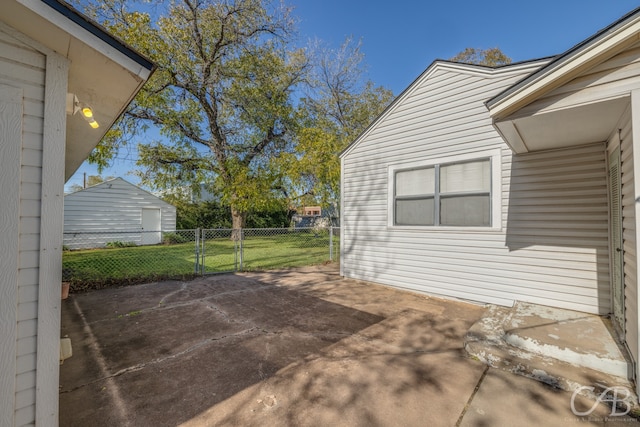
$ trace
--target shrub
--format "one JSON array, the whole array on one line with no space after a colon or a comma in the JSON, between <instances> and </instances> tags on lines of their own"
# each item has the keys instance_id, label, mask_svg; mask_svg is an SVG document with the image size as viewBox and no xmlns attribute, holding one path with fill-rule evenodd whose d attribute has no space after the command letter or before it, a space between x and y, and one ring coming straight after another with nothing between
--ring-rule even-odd
<instances>
[{"instance_id":1,"label":"shrub","mask_svg":"<svg viewBox=\"0 0 640 427\"><path fill-rule=\"evenodd\" d=\"M134 247L138 245L134 242L113 241L112 242L108 242L106 243L106 247L111 248L119 248Z\"/></svg>"},{"instance_id":2,"label":"shrub","mask_svg":"<svg viewBox=\"0 0 640 427\"><path fill-rule=\"evenodd\" d=\"M163 234L163 243L167 245L185 243L188 241L188 238L180 234L172 232L168 232Z\"/></svg>"}]
</instances>

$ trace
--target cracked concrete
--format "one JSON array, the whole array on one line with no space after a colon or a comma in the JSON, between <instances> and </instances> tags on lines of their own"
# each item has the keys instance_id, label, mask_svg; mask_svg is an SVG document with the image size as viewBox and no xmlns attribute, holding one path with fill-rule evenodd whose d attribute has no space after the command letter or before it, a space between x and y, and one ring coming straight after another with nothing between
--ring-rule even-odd
<instances>
[{"instance_id":1,"label":"cracked concrete","mask_svg":"<svg viewBox=\"0 0 640 427\"><path fill-rule=\"evenodd\" d=\"M71 295L63 304L63 335L70 335L75 354L61 366L60 425L65 426L392 426L511 426L516 418L519 425L536 425L543 418L546 425L564 425L571 417L571 394L547 387L525 378L506 375L466 356L462 341L470 326L482 316L482 307L340 278L331 266L269 272L203 277L189 282L164 282ZM607 407L597 403L593 415L606 419ZM580 409L593 407L593 403L578 395L576 403ZM589 425L605 425L605 421L589 421ZM626 424L635 420L618 418ZM573 425L584 425L584 418Z\"/></svg>"}]
</instances>

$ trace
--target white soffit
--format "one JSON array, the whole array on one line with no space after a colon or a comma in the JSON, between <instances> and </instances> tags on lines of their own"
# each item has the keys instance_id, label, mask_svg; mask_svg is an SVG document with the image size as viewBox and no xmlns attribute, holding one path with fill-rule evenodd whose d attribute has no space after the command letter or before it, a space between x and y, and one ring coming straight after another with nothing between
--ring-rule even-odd
<instances>
[{"instance_id":1,"label":"white soffit","mask_svg":"<svg viewBox=\"0 0 640 427\"><path fill-rule=\"evenodd\" d=\"M569 108L563 110L534 115L495 123L502 134L507 140L514 152L519 153L569 147L591 143L605 141L613 131L629 102L628 96L616 99Z\"/></svg>"}]
</instances>

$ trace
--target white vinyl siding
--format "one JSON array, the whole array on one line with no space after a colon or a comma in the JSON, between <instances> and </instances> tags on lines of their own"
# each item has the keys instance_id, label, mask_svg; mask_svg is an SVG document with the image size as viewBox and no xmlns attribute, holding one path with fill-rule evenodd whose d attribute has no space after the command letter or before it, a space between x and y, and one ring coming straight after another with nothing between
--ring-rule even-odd
<instances>
[{"instance_id":1,"label":"white vinyl siding","mask_svg":"<svg viewBox=\"0 0 640 427\"><path fill-rule=\"evenodd\" d=\"M630 110L627 110L621 121L619 135L620 143L621 188L622 198L621 202L622 208L622 231L623 253L623 269L625 300L625 339L628 348L634 360L638 361L638 320L637 303L636 254L635 211L633 149L633 136L631 130L631 119Z\"/></svg>"},{"instance_id":2,"label":"white vinyl siding","mask_svg":"<svg viewBox=\"0 0 640 427\"><path fill-rule=\"evenodd\" d=\"M399 99L361 138L344 153L342 160L342 218L343 245L341 270L346 276L446 296L509 305L518 300L602 314L609 313L610 295L608 253L608 215L605 152L603 143L574 148L514 157L493 127L484 103L489 98L514 83L533 68L518 67L485 74L449 65L436 64L419 79ZM390 227L388 169L409 167L417 162L438 163L451 156L482 157L490 149L500 153L493 172L497 173L498 219L495 228L482 230L449 227L424 229L407 227Z\"/></svg>"},{"instance_id":3,"label":"white vinyl siding","mask_svg":"<svg viewBox=\"0 0 640 427\"><path fill-rule=\"evenodd\" d=\"M17 275L17 295L16 327L15 379L15 391L13 424L18 425L35 423L36 357L36 344L38 309L39 268L40 246L40 214L45 83L45 56L0 30L0 85L5 85L21 89L23 98L22 115L22 132L20 164L19 225L18 248L14 248L18 254Z\"/></svg>"},{"instance_id":4,"label":"white vinyl siding","mask_svg":"<svg viewBox=\"0 0 640 427\"><path fill-rule=\"evenodd\" d=\"M108 234L112 231L133 231L142 229L142 209L160 209L161 230L151 231L176 231L176 208L148 192L137 187L120 178L111 180L65 196L64 219L64 244L72 249L87 247L81 242L91 240L98 248L110 241L131 241L142 244L142 235L138 233L126 234ZM82 235L82 233L101 233L92 235Z\"/></svg>"},{"instance_id":5,"label":"white vinyl siding","mask_svg":"<svg viewBox=\"0 0 640 427\"><path fill-rule=\"evenodd\" d=\"M19 279L17 267L18 263L20 202L20 157L22 134L23 98L21 89L0 84L0 138L4 143L0 145L0 158L5 162L0 169L0 186L3 203L0 204L0 233L3 237L0 241L0 269L3 273L0 289L0 335L7 340L0 347L0 425L12 425L16 399L15 384L16 378L17 328L17 310Z\"/></svg>"},{"instance_id":6,"label":"white vinyl siding","mask_svg":"<svg viewBox=\"0 0 640 427\"><path fill-rule=\"evenodd\" d=\"M582 105L587 102L591 103L598 99L603 101L628 96L630 92L638 87L637 78L640 74L640 43L636 43L634 46L616 55L610 59L589 70L582 75L554 90L530 105L520 110L519 114L534 113L538 114L563 108Z\"/></svg>"}]
</instances>

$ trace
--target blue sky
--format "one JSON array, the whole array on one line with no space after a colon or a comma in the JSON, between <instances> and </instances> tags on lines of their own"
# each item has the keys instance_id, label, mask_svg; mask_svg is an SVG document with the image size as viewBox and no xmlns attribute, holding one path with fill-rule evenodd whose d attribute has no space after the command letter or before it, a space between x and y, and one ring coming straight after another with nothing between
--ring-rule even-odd
<instances>
[{"instance_id":1,"label":"blue sky","mask_svg":"<svg viewBox=\"0 0 640 427\"><path fill-rule=\"evenodd\" d=\"M364 0L287 0L288 4L295 7L294 14L299 20L298 26L301 45L308 40L318 38L336 48L349 36L361 41L369 78L376 84L389 88L397 95L436 59L448 59L467 47L485 48L498 47L515 61L534 59L558 54L563 52L610 24L640 5L637 0L539 0L535 1L503 0L476 1ZM137 185L137 178L126 173L135 168L135 151L120 154L113 167L103 172L103 175L120 176ZM83 171L90 175L97 173L95 167L85 163L67 183L67 187L72 184L82 184Z\"/></svg>"}]
</instances>

